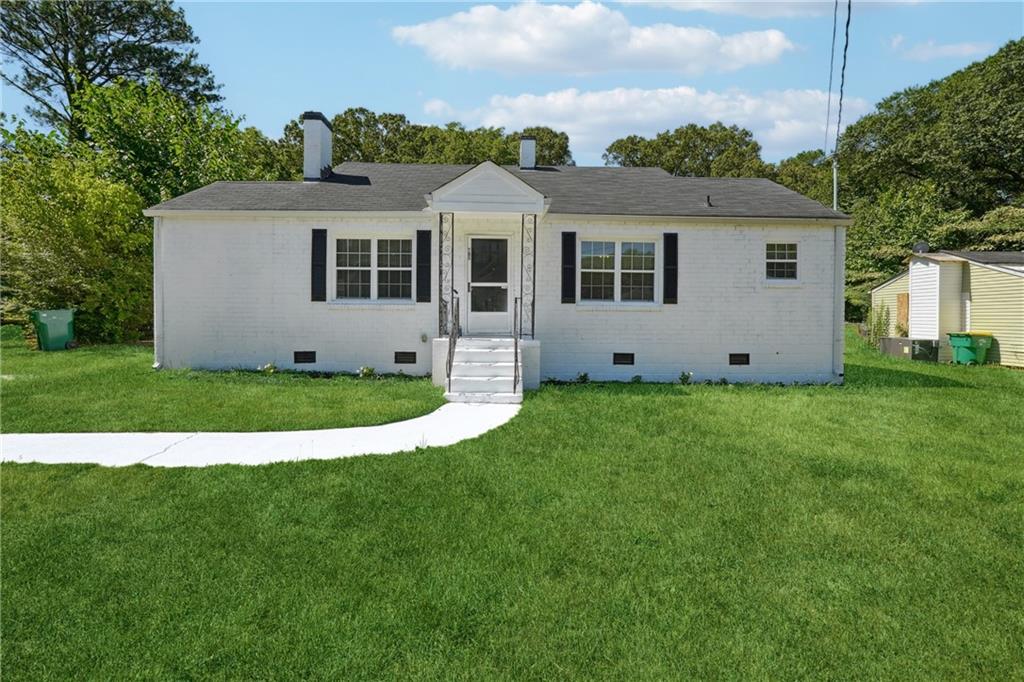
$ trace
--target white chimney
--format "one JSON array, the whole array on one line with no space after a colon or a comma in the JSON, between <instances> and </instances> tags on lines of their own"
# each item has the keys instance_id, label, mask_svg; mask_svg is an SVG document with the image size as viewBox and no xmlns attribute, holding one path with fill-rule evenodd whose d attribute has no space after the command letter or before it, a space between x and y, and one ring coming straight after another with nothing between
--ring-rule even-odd
<instances>
[{"instance_id":1,"label":"white chimney","mask_svg":"<svg viewBox=\"0 0 1024 682\"><path fill-rule=\"evenodd\" d=\"M519 165L521 169L534 169L536 166L536 139L532 136L523 136L520 138Z\"/></svg>"},{"instance_id":2,"label":"white chimney","mask_svg":"<svg viewBox=\"0 0 1024 682\"><path fill-rule=\"evenodd\" d=\"M305 181L319 181L328 175L332 166L332 151L333 133L330 124L325 116L321 112L308 111L302 114L304 138L303 176Z\"/></svg>"}]
</instances>

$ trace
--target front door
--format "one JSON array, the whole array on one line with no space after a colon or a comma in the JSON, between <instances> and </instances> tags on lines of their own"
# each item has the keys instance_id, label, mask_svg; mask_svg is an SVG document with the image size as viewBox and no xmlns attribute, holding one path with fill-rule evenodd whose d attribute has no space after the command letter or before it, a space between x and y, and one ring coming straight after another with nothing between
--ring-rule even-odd
<instances>
[{"instance_id":1,"label":"front door","mask_svg":"<svg viewBox=\"0 0 1024 682\"><path fill-rule=\"evenodd\" d=\"M469 252L469 298L468 333L473 334L500 333L507 334L511 332L509 289L509 238L487 238L471 237Z\"/></svg>"}]
</instances>

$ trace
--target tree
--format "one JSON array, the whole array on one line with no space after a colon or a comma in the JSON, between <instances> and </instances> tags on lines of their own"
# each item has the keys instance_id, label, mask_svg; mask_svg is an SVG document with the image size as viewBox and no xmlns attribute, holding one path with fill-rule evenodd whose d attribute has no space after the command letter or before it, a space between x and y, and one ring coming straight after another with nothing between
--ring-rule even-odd
<instances>
[{"instance_id":1,"label":"tree","mask_svg":"<svg viewBox=\"0 0 1024 682\"><path fill-rule=\"evenodd\" d=\"M389 163L473 164L489 160L500 164L517 164L519 139L524 135L533 135L537 141L537 163L541 165L573 165L568 134L545 127L531 127L519 132L506 133L502 128L485 127L469 129L456 121L443 126L414 124L401 114L378 114L364 108L352 108L332 117L334 164L350 161ZM300 179L301 175L303 143L302 122L296 119L286 125L275 152L278 158L277 167L291 169L282 178Z\"/></svg>"},{"instance_id":2,"label":"tree","mask_svg":"<svg viewBox=\"0 0 1024 682\"><path fill-rule=\"evenodd\" d=\"M906 188L893 188L882 193L873 199L864 198L857 200L853 207L854 223L849 230L847 240L846 276L848 310L859 320L870 303L869 289L905 268L907 258L916 242L925 241L937 248L950 248L949 243L941 244L935 238L935 230L941 226L952 226L964 221L969 216L965 210L948 210L942 207L938 189L932 183L920 183Z\"/></svg>"},{"instance_id":3,"label":"tree","mask_svg":"<svg viewBox=\"0 0 1024 682\"><path fill-rule=\"evenodd\" d=\"M151 285L151 232L149 221L142 216L143 200L129 188L100 176L90 156L72 156L56 137L30 132L20 125L13 130L3 129L3 151L0 160L0 182L4 197L4 209L0 216L0 253L4 318L24 319L30 309L76 307L76 332L80 339L114 341L136 338L150 324L152 312Z\"/></svg>"},{"instance_id":4,"label":"tree","mask_svg":"<svg viewBox=\"0 0 1024 682\"><path fill-rule=\"evenodd\" d=\"M782 161L776 166L775 179L779 184L813 199L827 206L832 206L832 178L831 165L822 150L807 150L799 153Z\"/></svg>"},{"instance_id":5,"label":"tree","mask_svg":"<svg viewBox=\"0 0 1024 682\"><path fill-rule=\"evenodd\" d=\"M82 339L112 341L139 337L151 324L152 233L150 221L141 214L143 208L218 180L276 179L281 173L279 146L254 128L240 129L238 120L204 103L191 105L153 80L143 83L120 80L105 86L88 86L78 94L78 113L88 141L66 140L57 131L46 135L27 131L22 124L4 132L0 173L5 207L1 217L4 314L22 318L29 308L75 306L78 310L78 333Z\"/></svg>"},{"instance_id":6,"label":"tree","mask_svg":"<svg viewBox=\"0 0 1024 682\"><path fill-rule=\"evenodd\" d=\"M134 189L149 206L219 180L252 180L277 179L276 160L265 155L274 147L271 142L256 139L261 135L256 129L240 130L238 118L204 103L191 105L153 80L140 84L125 79L106 86L89 86L78 94L80 121L90 141L76 144L94 150L98 169L104 176Z\"/></svg>"},{"instance_id":7,"label":"tree","mask_svg":"<svg viewBox=\"0 0 1024 682\"><path fill-rule=\"evenodd\" d=\"M575 165L571 153L569 136L563 132L556 131L548 127L527 127L518 135L513 134L509 136L517 143L520 137L531 135L536 138L537 146L537 164L544 166L568 166Z\"/></svg>"},{"instance_id":8,"label":"tree","mask_svg":"<svg viewBox=\"0 0 1024 682\"><path fill-rule=\"evenodd\" d=\"M855 196L869 199L895 187L907 187L925 180L934 184L938 199L947 208L966 207L976 216L998 206L1011 204L1024 194L1024 39L1010 42L994 55L923 87L909 88L881 100L875 111L847 128L840 139L839 157L845 183Z\"/></svg>"},{"instance_id":9,"label":"tree","mask_svg":"<svg viewBox=\"0 0 1024 682\"><path fill-rule=\"evenodd\" d=\"M990 211L979 218L965 221L957 221L935 226L929 233L929 244L936 248L954 250L997 251L1024 251L1024 208L1009 206L1001 206Z\"/></svg>"},{"instance_id":10,"label":"tree","mask_svg":"<svg viewBox=\"0 0 1024 682\"><path fill-rule=\"evenodd\" d=\"M696 177L771 177L774 169L760 158L761 148L749 130L716 122L706 127L690 124L662 132L651 138L633 135L618 139L610 144L603 155L606 165L660 167L673 175Z\"/></svg>"},{"instance_id":11,"label":"tree","mask_svg":"<svg viewBox=\"0 0 1024 682\"><path fill-rule=\"evenodd\" d=\"M7 0L0 18L3 56L21 71L4 70L4 80L36 102L27 111L39 121L62 130L72 139L83 139L84 132L77 114L76 96L89 85L105 85L117 79L140 81L151 76L159 81L165 88L192 103L219 101L218 88L208 67L198 62L196 52L189 47L199 43L181 9L174 9L171 0L105 0L101 2L86 2L75 0Z\"/></svg>"}]
</instances>

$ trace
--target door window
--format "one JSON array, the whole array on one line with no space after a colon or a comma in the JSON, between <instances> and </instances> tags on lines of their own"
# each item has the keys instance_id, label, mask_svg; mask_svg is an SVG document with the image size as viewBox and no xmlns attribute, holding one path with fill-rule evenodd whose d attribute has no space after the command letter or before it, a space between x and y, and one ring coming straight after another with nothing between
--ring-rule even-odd
<instances>
[{"instance_id":1,"label":"door window","mask_svg":"<svg viewBox=\"0 0 1024 682\"><path fill-rule=\"evenodd\" d=\"M481 239L473 238L471 242L470 267L471 283L470 306L471 312L490 313L504 313L508 311L508 241L504 239Z\"/></svg>"},{"instance_id":2,"label":"door window","mask_svg":"<svg viewBox=\"0 0 1024 682\"><path fill-rule=\"evenodd\" d=\"M474 284L485 283L507 283L507 257L508 241L503 239L473 239L471 253L471 280Z\"/></svg>"}]
</instances>

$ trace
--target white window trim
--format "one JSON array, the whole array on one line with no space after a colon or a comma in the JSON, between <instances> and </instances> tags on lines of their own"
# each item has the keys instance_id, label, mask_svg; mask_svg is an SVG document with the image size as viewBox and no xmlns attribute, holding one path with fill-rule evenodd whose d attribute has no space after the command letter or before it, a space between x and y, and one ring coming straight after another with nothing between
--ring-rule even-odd
<instances>
[{"instance_id":1,"label":"white window trim","mask_svg":"<svg viewBox=\"0 0 1024 682\"><path fill-rule=\"evenodd\" d=\"M417 241L414 234L410 235L405 233L392 235L338 232L340 233L329 233L329 246L331 250L333 262L332 273L332 297L329 302L338 306L359 307L368 307L413 306L416 301L416 273ZM379 298L377 275L379 269L377 264L378 240L411 240L411 298ZM338 270L337 243L339 239L360 240L370 240L371 244L370 273L370 298L337 298ZM383 268L387 270L400 270L403 268Z\"/></svg>"},{"instance_id":2,"label":"white window trim","mask_svg":"<svg viewBox=\"0 0 1024 682\"><path fill-rule=\"evenodd\" d=\"M579 236L576 246L576 306L582 308L590 308L610 310L651 309L660 307L662 303L662 283L663 277L659 276L663 268L663 238L632 235L598 236ZM629 270L625 272L651 272L654 276L654 299L650 301L622 301L621 296L621 251L623 242L654 244L655 250L655 263L653 271L645 271ZM582 242L614 242L614 300L591 300L582 298ZM600 270L587 270L601 272Z\"/></svg>"},{"instance_id":3,"label":"white window trim","mask_svg":"<svg viewBox=\"0 0 1024 682\"><path fill-rule=\"evenodd\" d=\"M767 287L772 288L787 288L798 287L802 285L802 274L804 269L802 265L802 255L804 251L804 246L802 240L790 238L778 237L765 239L761 245L760 258L761 276ZM789 261L776 259L772 262L795 262L797 266L797 277L792 279L784 278L771 278L767 276L767 248L767 244L791 244L797 246L797 257L795 261Z\"/></svg>"}]
</instances>

